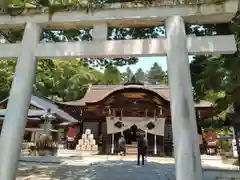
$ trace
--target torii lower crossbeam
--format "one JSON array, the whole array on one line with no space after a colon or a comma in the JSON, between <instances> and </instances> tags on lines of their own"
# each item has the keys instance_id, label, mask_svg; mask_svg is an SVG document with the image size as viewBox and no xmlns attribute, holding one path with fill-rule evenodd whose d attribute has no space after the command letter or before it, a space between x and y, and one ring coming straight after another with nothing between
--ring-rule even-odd
<instances>
[{"instance_id":1,"label":"torii lower crossbeam","mask_svg":"<svg viewBox=\"0 0 240 180\"><path fill-rule=\"evenodd\" d=\"M167 51L168 45L167 38L164 37L156 39L128 40L120 40L116 41L112 40L106 40L83 42L71 42L49 43L39 43L36 48L35 55L38 58L78 58L87 58L91 57L100 58L133 57L156 56L167 56ZM221 36L211 36L197 37L191 36L187 37L187 47L189 55L213 54L231 54L236 52L236 48L235 39L233 35L223 35ZM11 58L18 57L21 51L22 44L0 44L0 58Z\"/></svg>"}]
</instances>

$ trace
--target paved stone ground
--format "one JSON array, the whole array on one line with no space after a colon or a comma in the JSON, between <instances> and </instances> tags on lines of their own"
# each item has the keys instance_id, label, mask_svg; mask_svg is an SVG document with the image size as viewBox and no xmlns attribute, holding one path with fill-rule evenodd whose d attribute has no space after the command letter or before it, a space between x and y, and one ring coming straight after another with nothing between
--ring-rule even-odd
<instances>
[{"instance_id":1,"label":"paved stone ground","mask_svg":"<svg viewBox=\"0 0 240 180\"><path fill-rule=\"evenodd\" d=\"M124 157L116 156L103 156L97 155L85 156L83 160L78 156L74 156L73 152L71 156L67 155L68 153L63 156L59 156L61 163L46 163L46 158L44 159L39 159L40 161L45 163L23 162L19 163L19 171L18 175L17 180L114 180L157 180L175 180L174 158L147 157L147 163L143 166L136 166L135 156L128 156ZM230 165L226 165L222 164L220 158L216 157L202 156L202 165L204 166L227 169L235 169L237 168ZM29 159L36 159L34 157Z\"/></svg>"},{"instance_id":2,"label":"paved stone ground","mask_svg":"<svg viewBox=\"0 0 240 180\"><path fill-rule=\"evenodd\" d=\"M33 163L20 163L19 170L19 174L16 180L114 180L154 180L175 180L175 174L174 163L171 158L148 158L148 162L143 166L136 166L136 161L130 157L126 157L121 160L117 157L111 156L99 156L97 157L90 157L84 160L81 160L77 158L66 159L65 161L60 164ZM205 162L205 163L209 166L213 167L217 164L218 160L215 161L212 166L210 165L210 161ZM221 165L217 166L227 169L230 167L224 167ZM211 158L211 162L213 161ZM209 179L213 178L206 178Z\"/></svg>"},{"instance_id":3,"label":"paved stone ground","mask_svg":"<svg viewBox=\"0 0 240 180\"><path fill-rule=\"evenodd\" d=\"M54 165L44 164L46 165L39 165L34 168L28 172L23 173L19 172L19 176L18 176L17 180L77 180L132 180L136 179L141 180L149 179L148 180L175 180L174 173L174 168L173 164L161 164L153 162L149 162L144 165L146 166L137 166L135 161L105 161L105 162L101 162L91 165L85 165L85 166L80 163L78 164L76 163L73 165L69 163L68 164Z\"/></svg>"}]
</instances>

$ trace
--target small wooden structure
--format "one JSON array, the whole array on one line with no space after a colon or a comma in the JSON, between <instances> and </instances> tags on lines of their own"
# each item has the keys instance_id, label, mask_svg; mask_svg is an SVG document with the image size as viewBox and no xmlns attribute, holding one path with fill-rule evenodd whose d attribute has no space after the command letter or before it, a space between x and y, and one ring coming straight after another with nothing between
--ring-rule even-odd
<instances>
[{"instance_id":1,"label":"small wooden structure","mask_svg":"<svg viewBox=\"0 0 240 180\"><path fill-rule=\"evenodd\" d=\"M51 114L56 117L52 120L50 130L49 128L51 138L54 143L52 144L57 144L59 140L59 129L73 124L77 124L79 120L77 120L67 113L60 109L58 107L55 103L47 99L38 97L36 96L32 96L29 108L28 115L27 124L25 130L24 138L22 147L24 156L29 154L34 155L40 154L36 151L40 149L38 148L37 147L37 143L41 137L45 133L44 124L45 119L43 117L47 114L49 109L51 109ZM8 99L8 98L7 98L0 102L0 130L5 116Z\"/></svg>"}]
</instances>

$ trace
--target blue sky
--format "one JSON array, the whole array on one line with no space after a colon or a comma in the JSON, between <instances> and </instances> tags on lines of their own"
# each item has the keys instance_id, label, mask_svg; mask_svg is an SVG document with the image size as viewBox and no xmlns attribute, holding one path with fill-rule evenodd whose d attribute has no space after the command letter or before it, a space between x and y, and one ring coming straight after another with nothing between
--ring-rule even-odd
<instances>
[{"instance_id":1,"label":"blue sky","mask_svg":"<svg viewBox=\"0 0 240 180\"><path fill-rule=\"evenodd\" d=\"M167 62L166 57L141 57L140 56L139 61L137 64L128 66L119 67L120 72L122 72L126 71L126 68L129 67L130 67L133 72L137 72L135 71L139 68L141 68L145 71L149 70L153 64L155 62L156 62L161 66L164 71L168 70L167 69ZM192 59L191 55L190 57L189 55L189 61L193 60Z\"/></svg>"}]
</instances>

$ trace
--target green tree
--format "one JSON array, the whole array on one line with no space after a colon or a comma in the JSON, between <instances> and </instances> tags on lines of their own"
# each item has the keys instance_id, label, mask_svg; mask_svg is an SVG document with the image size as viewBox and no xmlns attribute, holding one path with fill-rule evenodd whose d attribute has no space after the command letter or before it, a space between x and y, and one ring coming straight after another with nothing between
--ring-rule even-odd
<instances>
[{"instance_id":1,"label":"green tree","mask_svg":"<svg viewBox=\"0 0 240 180\"><path fill-rule=\"evenodd\" d=\"M138 68L135 74L136 80L142 82L146 81L145 80L145 74L142 68Z\"/></svg>"},{"instance_id":2,"label":"green tree","mask_svg":"<svg viewBox=\"0 0 240 180\"><path fill-rule=\"evenodd\" d=\"M129 81L133 75L133 73L131 69L129 68L131 67L127 67L126 71L122 73L121 74L121 79L123 83L125 83Z\"/></svg>"},{"instance_id":3,"label":"green tree","mask_svg":"<svg viewBox=\"0 0 240 180\"><path fill-rule=\"evenodd\" d=\"M106 66L106 67L104 71L104 83L107 84L120 84L121 82L121 75L119 71L116 66L110 65Z\"/></svg>"},{"instance_id":4,"label":"green tree","mask_svg":"<svg viewBox=\"0 0 240 180\"><path fill-rule=\"evenodd\" d=\"M10 88L11 86L14 73L16 62L15 60L0 60L0 100L1 100L7 97L9 93Z\"/></svg>"},{"instance_id":5,"label":"green tree","mask_svg":"<svg viewBox=\"0 0 240 180\"><path fill-rule=\"evenodd\" d=\"M93 84L102 81L103 75L99 72L91 68L87 67L83 65L82 61L78 60L64 61L66 60L42 60L39 61L37 74L35 86L35 90L41 92L45 96L53 98L59 98L59 100L67 101L70 100L75 100L80 98L84 95L85 91L90 83ZM44 61L49 61L48 64Z\"/></svg>"},{"instance_id":6,"label":"green tree","mask_svg":"<svg viewBox=\"0 0 240 180\"><path fill-rule=\"evenodd\" d=\"M200 35L204 35L221 34L234 34L237 42L238 48L237 52L231 55L209 56L196 56L190 65L192 77L192 81L195 93L196 100L203 99L207 99L215 101L218 115L217 114L216 119L226 119L226 112L233 103L240 104L240 70L239 72L240 64L240 55L239 51L240 39L240 13L238 12L235 17L230 24L223 24L203 26Z\"/></svg>"},{"instance_id":7,"label":"green tree","mask_svg":"<svg viewBox=\"0 0 240 180\"><path fill-rule=\"evenodd\" d=\"M161 66L159 66L157 62L155 62L148 72L148 81L152 84L166 84L167 82L167 77L166 73L162 70Z\"/></svg>"},{"instance_id":8,"label":"green tree","mask_svg":"<svg viewBox=\"0 0 240 180\"><path fill-rule=\"evenodd\" d=\"M84 94L90 83L95 84L102 83L103 79L103 74L100 72L91 68L87 67L83 65L82 61L78 60L65 61L63 60L39 60L38 63L36 77L36 81L33 87L35 92L42 95L55 100L62 101L66 101L75 100L81 98ZM1 74L0 83L0 98L3 99L7 97L9 93L13 77L16 61L12 60L0 60L0 76Z\"/></svg>"}]
</instances>

